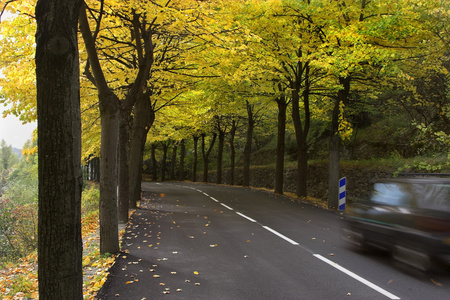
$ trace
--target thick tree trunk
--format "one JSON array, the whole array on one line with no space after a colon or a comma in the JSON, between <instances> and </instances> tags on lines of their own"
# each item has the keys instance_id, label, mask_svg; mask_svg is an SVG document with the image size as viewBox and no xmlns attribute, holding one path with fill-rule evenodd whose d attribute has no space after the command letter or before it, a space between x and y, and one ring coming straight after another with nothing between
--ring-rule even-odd
<instances>
[{"instance_id":1,"label":"thick tree trunk","mask_svg":"<svg viewBox=\"0 0 450 300\"><path fill-rule=\"evenodd\" d=\"M236 133L237 127L236 121L233 120L232 123L232 127L230 131L230 158L231 162L230 169L230 185L234 185L235 179L235 164L236 154L234 142Z\"/></svg>"},{"instance_id":2,"label":"thick tree trunk","mask_svg":"<svg viewBox=\"0 0 450 300\"><path fill-rule=\"evenodd\" d=\"M275 187L274 192L278 194L283 194L284 165L285 145L285 139L286 117L287 104L286 101L285 96L281 96L276 100L278 107L278 124L277 141L276 158L275 181Z\"/></svg>"},{"instance_id":3,"label":"thick tree trunk","mask_svg":"<svg viewBox=\"0 0 450 300\"><path fill-rule=\"evenodd\" d=\"M38 162L39 185L38 236L38 278L40 299L83 299L82 286L82 250L81 227L81 193L82 183L81 160L81 135L79 67L77 35L78 15L82 1L45 1L39 0L36 6L37 31L36 36L36 69L39 155Z\"/></svg>"},{"instance_id":4,"label":"thick tree trunk","mask_svg":"<svg viewBox=\"0 0 450 300\"><path fill-rule=\"evenodd\" d=\"M246 136L246 142L244 147L243 160L243 186L249 187L250 183L250 165L252 145L253 134L255 122L253 112L253 105L252 105L247 101L246 101L248 124Z\"/></svg>"},{"instance_id":5,"label":"thick tree trunk","mask_svg":"<svg viewBox=\"0 0 450 300\"><path fill-rule=\"evenodd\" d=\"M329 157L329 198L328 207L332 209L337 209L339 204L339 188L338 184L340 177L340 151L341 139L339 135L339 119L340 107L341 103L347 104L350 91L350 87L351 77L340 77L339 81L342 86L342 90L339 90L337 99L336 99L332 117L331 130Z\"/></svg>"},{"instance_id":6,"label":"thick tree trunk","mask_svg":"<svg viewBox=\"0 0 450 300\"><path fill-rule=\"evenodd\" d=\"M117 163L118 149L118 137L120 121L119 112L119 105L118 100L112 93L102 100L100 105L101 117L101 128L100 181L100 201L99 205L100 227L100 254L111 253L115 253L119 252L118 227L117 197L117 173L118 167Z\"/></svg>"},{"instance_id":7,"label":"thick tree trunk","mask_svg":"<svg viewBox=\"0 0 450 300\"><path fill-rule=\"evenodd\" d=\"M218 148L217 167L217 184L221 184L222 182L222 167L223 155L224 145L225 135L225 131L221 130L219 130L219 139Z\"/></svg>"},{"instance_id":8,"label":"thick tree trunk","mask_svg":"<svg viewBox=\"0 0 450 300\"><path fill-rule=\"evenodd\" d=\"M148 132L150 129L155 119L155 114L152 108L149 95L144 95L135 102L134 114L132 130L130 142L129 181L130 194L129 199L131 208L136 208L137 204L141 197L142 168L143 164L143 154Z\"/></svg>"},{"instance_id":9,"label":"thick tree trunk","mask_svg":"<svg viewBox=\"0 0 450 300\"><path fill-rule=\"evenodd\" d=\"M192 181L195 182L197 181L197 175L198 157L198 144L199 136L195 135L193 136L194 148L193 166L192 177Z\"/></svg>"},{"instance_id":10,"label":"thick tree trunk","mask_svg":"<svg viewBox=\"0 0 450 300\"><path fill-rule=\"evenodd\" d=\"M180 154L179 171L179 179L180 181L184 181L185 174L184 167L185 169L184 163L186 147L185 146L185 140L182 140L180 144Z\"/></svg>"},{"instance_id":11,"label":"thick tree trunk","mask_svg":"<svg viewBox=\"0 0 450 300\"><path fill-rule=\"evenodd\" d=\"M119 223L128 223L129 198L129 150L130 128L130 120L129 113L122 109L120 118L119 141L119 176L118 213Z\"/></svg>"}]
</instances>

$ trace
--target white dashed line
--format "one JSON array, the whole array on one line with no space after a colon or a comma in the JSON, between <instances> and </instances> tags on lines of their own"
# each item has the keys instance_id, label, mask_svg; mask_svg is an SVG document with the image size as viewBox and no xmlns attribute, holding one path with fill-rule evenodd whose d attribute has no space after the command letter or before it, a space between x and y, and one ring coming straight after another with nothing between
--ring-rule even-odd
<instances>
[{"instance_id":1,"label":"white dashed line","mask_svg":"<svg viewBox=\"0 0 450 300\"><path fill-rule=\"evenodd\" d=\"M228 209L233 211L234 209L222 203L220 203L221 205Z\"/></svg>"},{"instance_id":2,"label":"white dashed line","mask_svg":"<svg viewBox=\"0 0 450 300\"><path fill-rule=\"evenodd\" d=\"M300 244L295 241L289 238L274 230L267 226L261 226L265 229L269 231L278 236L287 241L293 245L298 245Z\"/></svg>"},{"instance_id":3,"label":"white dashed line","mask_svg":"<svg viewBox=\"0 0 450 300\"><path fill-rule=\"evenodd\" d=\"M349 276L359 281L369 287L389 298L394 300L395 299L402 299L397 296L372 283L369 281L350 271L336 263L318 254L313 254L315 257L335 268Z\"/></svg>"},{"instance_id":4,"label":"white dashed line","mask_svg":"<svg viewBox=\"0 0 450 300\"><path fill-rule=\"evenodd\" d=\"M252 222L256 223L257 221L241 213L237 212L235 213L242 217Z\"/></svg>"},{"instance_id":5,"label":"white dashed line","mask_svg":"<svg viewBox=\"0 0 450 300\"><path fill-rule=\"evenodd\" d=\"M334 262L326 258L319 254L315 254L311 251L307 249L302 246L297 242L289 238L267 226L261 226L265 229L281 238L285 240L293 245L299 246L314 254L312 255L317 258L340 271L369 287L383 295L393 300L397 300L402 299L397 296L389 292L367 280L345 268ZM198 189L192 188L192 189L196 190L201 193L230 210L233 211L234 209L227 205L222 203L218 200L204 192ZM257 223L257 221L239 212L235 212L240 216L252 222Z\"/></svg>"}]
</instances>

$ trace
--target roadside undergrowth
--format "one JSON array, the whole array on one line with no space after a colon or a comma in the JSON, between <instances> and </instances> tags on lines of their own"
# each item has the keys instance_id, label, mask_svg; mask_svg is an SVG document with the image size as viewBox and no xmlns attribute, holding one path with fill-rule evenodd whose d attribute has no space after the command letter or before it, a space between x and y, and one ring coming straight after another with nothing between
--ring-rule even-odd
<instances>
[{"instance_id":1,"label":"roadside undergrowth","mask_svg":"<svg viewBox=\"0 0 450 300\"><path fill-rule=\"evenodd\" d=\"M95 299L97 293L107 279L108 271L115 261L116 255L100 255L99 247L100 243L99 234L98 187L90 183L90 186L83 191L82 208L82 221L83 255L82 261L83 269L83 293L84 299ZM17 261L6 262L0 265L0 300L38 299L37 255L37 251L34 251L27 256ZM120 240L124 232L123 228L120 232Z\"/></svg>"}]
</instances>

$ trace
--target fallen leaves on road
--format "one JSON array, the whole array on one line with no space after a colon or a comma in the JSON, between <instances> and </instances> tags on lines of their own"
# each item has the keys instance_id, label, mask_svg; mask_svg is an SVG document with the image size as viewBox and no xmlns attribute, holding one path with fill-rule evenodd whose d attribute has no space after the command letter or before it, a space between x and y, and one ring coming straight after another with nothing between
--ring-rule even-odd
<instances>
[{"instance_id":1,"label":"fallen leaves on road","mask_svg":"<svg viewBox=\"0 0 450 300\"><path fill-rule=\"evenodd\" d=\"M443 284L438 282L431 278L430 281L434 284L440 287L443 287Z\"/></svg>"}]
</instances>

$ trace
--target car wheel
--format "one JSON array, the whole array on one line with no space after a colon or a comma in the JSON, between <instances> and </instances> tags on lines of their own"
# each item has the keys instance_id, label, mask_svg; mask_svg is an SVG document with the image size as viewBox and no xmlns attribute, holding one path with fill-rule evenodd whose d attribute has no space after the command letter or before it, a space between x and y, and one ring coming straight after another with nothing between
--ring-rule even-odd
<instances>
[{"instance_id":1,"label":"car wheel","mask_svg":"<svg viewBox=\"0 0 450 300\"><path fill-rule=\"evenodd\" d=\"M432 261L430 255L426 252L422 250L407 246L403 244L396 244L393 248L392 253L392 257L395 262L400 265L407 266L424 273L429 272L432 268Z\"/></svg>"},{"instance_id":2,"label":"car wheel","mask_svg":"<svg viewBox=\"0 0 450 300\"><path fill-rule=\"evenodd\" d=\"M365 238L363 232L359 230L353 229L345 229L344 233L345 233L344 239L351 245L352 249L359 252L366 252L368 247L367 248L367 243L365 242Z\"/></svg>"}]
</instances>

